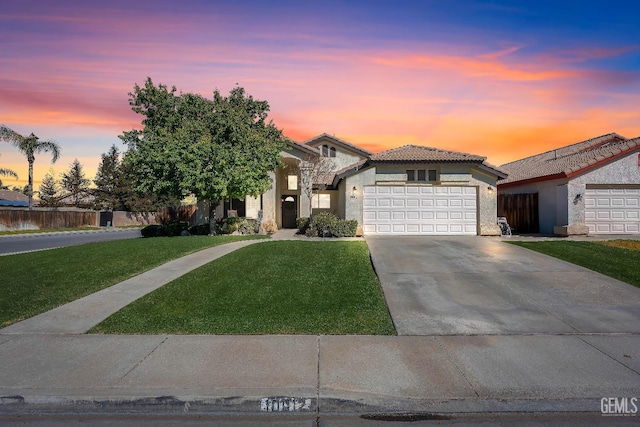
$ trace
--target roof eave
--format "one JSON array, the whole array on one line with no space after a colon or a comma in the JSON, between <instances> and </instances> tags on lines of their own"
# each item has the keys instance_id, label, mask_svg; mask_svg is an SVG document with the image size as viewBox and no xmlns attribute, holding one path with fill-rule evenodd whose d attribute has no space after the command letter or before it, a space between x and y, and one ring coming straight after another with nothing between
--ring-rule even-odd
<instances>
[{"instance_id":1,"label":"roof eave","mask_svg":"<svg viewBox=\"0 0 640 427\"><path fill-rule=\"evenodd\" d=\"M551 180L566 178L568 176L563 172L550 175L534 177L511 182L503 183L498 182L497 185L498 188L506 188L518 186L533 183Z\"/></svg>"},{"instance_id":2,"label":"roof eave","mask_svg":"<svg viewBox=\"0 0 640 427\"><path fill-rule=\"evenodd\" d=\"M330 135L326 133L324 133L303 142L302 144L307 146L323 138L329 139L336 144L341 146L349 150L357 153L365 157L369 157L374 153L372 153L357 146L342 140L334 136Z\"/></svg>"}]
</instances>

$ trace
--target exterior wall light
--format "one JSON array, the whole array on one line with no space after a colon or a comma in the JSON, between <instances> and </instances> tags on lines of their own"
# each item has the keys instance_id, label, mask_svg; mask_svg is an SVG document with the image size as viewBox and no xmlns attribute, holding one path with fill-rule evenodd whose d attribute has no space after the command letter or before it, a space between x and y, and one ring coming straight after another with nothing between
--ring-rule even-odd
<instances>
[{"instance_id":1,"label":"exterior wall light","mask_svg":"<svg viewBox=\"0 0 640 427\"><path fill-rule=\"evenodd\" d=\"M358 191L356 186L354 186L351 191L351 199L356 199L357 197L357 195Z\"/></svg>"},{"instance_id":2,"label":"exterior wall light","mask_svg":"<svg viewBox=\"0 0 640 427\"><path fill-rule=\"evenodd\" d=\"M494 191L493 187L489 186L488 185L487 191L489 195L491 195L495 192Z\"/></svg>"}]
</instances>

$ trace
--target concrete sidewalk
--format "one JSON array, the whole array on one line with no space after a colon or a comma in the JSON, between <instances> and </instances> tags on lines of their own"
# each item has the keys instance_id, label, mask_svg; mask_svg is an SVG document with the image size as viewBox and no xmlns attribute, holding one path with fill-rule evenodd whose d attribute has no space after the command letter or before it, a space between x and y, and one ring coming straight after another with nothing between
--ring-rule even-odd
<instances>
[{"instance_id":1,"label":"concrete sidewalk","mask_svg":"<svg viewBox=\"0 0 640 427\"><path fill-rule=\"evenodd\" d=\"M0 335L0 412L146 412L256 413L269 412L343 414L386 412L468 413L501 412L590 412L599 415L603 397L637 397L640 386L639 341L637 336L474 336L426 337L320 336L166 336L30 335Z\"/></svg>"},{"instance_id":2,"label":"concrete sidewalk","mask_svg":"<svg viewBox=\"0 0 640 427\"><path fill-rule=\"evenodd\" d=\"M356 336L276 335L260 336L134 335L85 335L81 333L129 302L224 253L257 242L247 241L211 248L177 260L142 275L127 286L113 287L53 311L0 330L0 413L69 413L121 412L176 413L253 413L280 412L306 414L411 413L589 412L600 418L602 397L640 398L640 334L528 334L456 336ZM294 238L283 232L276 239Z\"/></svg>"}]
</instances>

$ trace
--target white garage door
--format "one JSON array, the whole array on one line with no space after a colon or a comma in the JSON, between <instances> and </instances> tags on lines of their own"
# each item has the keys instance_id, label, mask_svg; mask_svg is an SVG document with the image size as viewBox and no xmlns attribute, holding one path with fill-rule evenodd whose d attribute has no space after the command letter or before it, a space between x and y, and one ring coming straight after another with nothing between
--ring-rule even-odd
<instances>
[{"instance_id":1,"label":"white garage door","mask_svg":"<svg viewBox=\"0 0 640 427\"><path fill-rule=\"evenodd\" d=\"M640 188L605 188L599 189L591 188L587 188L585 192L585 222L589 229L589 234L615 234L636 233L640 233Z\"/></svg>"},{"instance_id":2,"label":"white garage door","mask_svg":"<svg viewBox=\"0 0 640 427\"><path fill-rule=\"evenodd\" d=\"M477 196L475 187L389 186L366 186L364 190L363 205L363 230L365 235L384 234L402 234L411 235L416 234L439 235L477 235Z\"/></svg>"}]
</instances>

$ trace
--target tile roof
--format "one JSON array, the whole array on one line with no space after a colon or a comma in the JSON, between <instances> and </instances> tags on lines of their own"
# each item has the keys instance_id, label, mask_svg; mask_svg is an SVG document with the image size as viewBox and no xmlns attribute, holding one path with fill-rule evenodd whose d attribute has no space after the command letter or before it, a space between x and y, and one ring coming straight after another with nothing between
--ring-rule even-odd
<instances>
[{"instance_id":1,"label":"tile roof","mask_svg":"<svg viewBox=\"0 0 640 427\"><path fill-rule=\"evenodd\" d=\"M481 169L485 169L501 178L506 177L506 172L500 168L486 162L486 157L466 153L444 150L431 147L412 145L407 145L388 150L375 154L370 157L372 163L407 163L411 162L426 163L473 163L478 165Z\"/></svg>"},{"instance_id":2,"label":"tile roof","mask_svg":"<svg viewBox=\"0 0 640 427\"><path fill-rule=\"evenodd\" d=\"M535 179L554 179L560 177L566 177L615 158L621 154L640 147L640 138L627 139L615 133L611 133L536 155L502 165L500 168L508 172L509 176L498 183L500 185Z\"/></svg>"},{"instance_id":3,"label":"tile roof","mask_svg":"<svg viewBox=\"0 0 640 427\"><path fill-rule=\"evenodd\" d=\"M320 154L318 150L308 146L299 143L293 140L287 138L286 143L292 148L294 148L299 150L308 154L316 155Z\"/></svg>"},{"instance_id":4,"label":"tile roof","mask_svg":"<svg viewBox=\"0 0 640 427\"><path fill-rule=\"evenodd\" d=\"M482 162L487 158L471 154L444 150L430 147L414 145L406 145L400 147L391 149L371 155L371 160L375 162L466 162Z\"/></svg>"}]
</instances>

